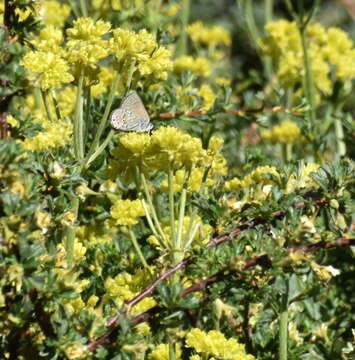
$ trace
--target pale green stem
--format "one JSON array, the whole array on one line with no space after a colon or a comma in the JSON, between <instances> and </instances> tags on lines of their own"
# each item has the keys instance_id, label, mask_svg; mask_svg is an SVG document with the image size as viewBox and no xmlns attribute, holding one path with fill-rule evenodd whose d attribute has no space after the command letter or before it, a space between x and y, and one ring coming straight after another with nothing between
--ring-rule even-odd
<instances>
[{"instance_id":1,"label":"pale green stem","mask_svg":"<svg viewBox=\"0 0 355 360\"><path fill-rule=\"evenodd\" d=\"M143 255L141 250L134 233L131 229L132 228L128 228L128 233L129 231L130 238L135 249L144 267L145 268L152 274L151 270L148 265Z\"/></svg>"},{"instance_id":2,"label":"pale green stem","mask_svg":"<svg viewBox=\"0 0 355 360\"><path fill-rule=\"evenodd\" d=\"M88 15L86 0L80 0L80 4L81 12L83 17L87 17Z\"/></svg>"},{"instance_id":3,"label":"pale green stem","mask_svg":"<svg viewBox=\"0 0 355 360\"><path fill-rule=\"evenodd\" d=\"M180 198L179 214L178 223L177 235L176 244L176 249L179 250L182 248L182 236L183 226L185 214L186 205L187 189L184 187L182 190Z\"/></svg>"},{"instance_id":4,"label":"pale green stem","mask_svg":"<svg viewBox=\"0 0 355 360\"><path fill-rule=\"evenodd\" d=\"M281 311L279 315L279 360L287 360L288 354L288 293L282 295L281 304Z\"/></svg>"},{"instance_id":5,"label":"pale green stem","mask_svg":"<svg viewBox=\"0 0 355 360\"><path fill-rule=\"evenodd\" d=\"M144 199L142 198L141 197L141 202L145 213L146 219L147 217L148 224L153 234L158 240L159 242L160 237L155 227L149 212L148 207Z\"/></svg>"},{"instance_id":6,"label":"pale green stem","mask_svg":"<svg viewBox=\"0 0 355 360\"><path fill-rule=\"evenodd\" d=\"M84 137L85 141L85 145L87 142L87 135L88 131L91 127L90 119L91 121L90 115L91 97L91 86L87 86L86 88L85 86L85 93L84 91L86 101L85 106L85 135Z\"/></svg>"},{"instance_id":7,"label":"pale green stem","mask_svg":"<svg viewBox=\"0 0 355 360\"><path fill-rule=\"evenodd\" d=\"M104 113L101 119L94 139L89 151L88 156L92 156L91 155L97 148L102 134L105 129L112 104L114 96L117 90L119 83L120 78L120 74L121 73L117 72L110 92L108 98Z\"/></svg>"},{"instance_id":8,"label":"pale green stem","mask_svg":"<svg viewBox=\"0 0 355 360\"><path fill-rule=\"evenodd\" d=\"M41 89L41 97L43 104L45 108L46 114L49 121L52 121L52 118L50 108L48 101L48 99L47 92Z\"/></svg>"},{"instance_id":9,"label":"pale green stem","mask_svg":"<svg viewBox=\"0 0 355 360\"><path fill-rule=\"evenodd\" d=\"M181 23L181 31L180 35L176 49L176 55L178 56L185 55L187 52L187 29L189 20L190 12L190 0L183 0L182 2Z\"/></svg>"},{"instance_id":10,"label":"pale green stem","mask_svg":"<svg viewBox=\"0 0 355 360\"><path fill-rule=\"evenodd\" d=\"M333 116L335 116L334 124L337 146L337 157L342 157L346 155L346 144L344 141L344 134L343 125L341 119L339 118L342 105L341 103L340 105L336 106L334 110Z\"/></svg>"},{"instance_id":11,"label":"pale green stem","mask_svg":"<svg viewBox=\"0 0 355 360\"><path fill-rule=\"evenodd\" d=\"M175 347L175 342L173 342L170 338L169 341L169 360L176 360Z\"/></svg>"},{"instance_id":12,"label":"pale green stem","mask_svg":"<svg viewBox=\"0 0 355 360\"><path fill-rule=\"evenodd\" d=\"M273 5L273 0L265 0L265 25L273 20L273 9L274 3ZM265 73L268 79L270 80L272 77L272 61L270 57L266 56L264 57L265 69Z\"/></svg>"},{"instance_id":13,"label":"pale green stem","mask_svg":"<svg viewBox=\"0 0 355 360\"><path fill-rule=\"evenodd\" d=\"M174 193L174 173L172 165L172 161L169 160L168 181L168 189L169 209L169 214L171 233L172 241L174 249L176 249L175 225L175 214Z\"/></svg>"},{"instance_id":14,"label":"pale green stem","mask_svg":"<svg viewBox=\"0 0 355 360\"><path fill-rule=\"evenodd\" d=\"M184 249L187 251L188 251L201 225L202 224L198 224L200 223L196 224L191 233L191 234L188 239L184 245Z\"/></svg>"},{"instance_id":15,"label":"pale green stem","mask_svg":"<svg viewBox=\"0 0 355 360\"><path fill-rule=\"evenodd\" d=\"M245 6L245 18L249 33L255 47L258 48L258 40L260 36L258 29L256 25L254 17L253 10L252 0L244 0Z\"/></svg>"},{"instance_id":16,"label":"pale green stem","mask_svg":"<svg viewBox=\"0 0 355 360\"><path fill-rule=\"evenodd\" d=\"M156 211L154 206L152 200L147 184L145 177L143 173L141 173L143 189L151 211L153 219L155 223L156 228L161 237L163 242L166 244L168 244L167 238L166 237L161 227L159 219L158 219Z\"/></svg>"},{"instance_id":17,"label":"pale green stem","mask_svg":"<svg viewBox=\"0 0 355 360\"><path fill-rule=\"evenodd\" d=\"M83 131L83 94L82 96L84 78L84 74L82 71L78 83L76 103L74 118L74 147L77 160L82 161L84 156Z\"/></svg>"},{"instance_id":18,"label":"pale green stem","mask_svg":"<svg viewBox=\"0 0 355 360\"><path fill-rule=\"evenodd\" d=\"M73 259L75 236L75 227L73 226L66 226L64 230L65 243L66 257L67 262L70 269L73 265Z\"/></svg>"},{"instance_id":19,"label":"pale green stem","mask_svg":"<svg viewBox=\"0 0 355 360\"><path fill-rule=\"evenodd\" d=\"M90 163L94 161L104 150L107 146L111 140L114 134L114 132L115 131L111 130L104 141L103 142L93 154L88 153L88 154L85 160L84 159L84 164L83 169L84 167L87 169L89 167Z\"/></svg>"},{"instance_id":20,"label":"pale green stem","mask_svg":"<svg viewBox=\"0 0 355 360\"><path fill-rule=\"evenodd\" d=\"M191 233L191 232L195 218L195 217L197 213L197 209L195 208L194 207L191 211L191 204L190 207L190 215L189 224L187 230L186 237L186 241L189 241ZM186 249L186 245L184 245L185 250Z\"/></svg>"},{"instance_id":21,"label":"pale green stem","mask_svg":"<svg viewBox=\"0 0 355 360\"><path fill-rule=\"evenodd\" d=\"M57 99L55 90L52 90L51 93L55 109L56 115L58 120L62 119L62 118L59 106Z\"/></svg>"}]
</instances>

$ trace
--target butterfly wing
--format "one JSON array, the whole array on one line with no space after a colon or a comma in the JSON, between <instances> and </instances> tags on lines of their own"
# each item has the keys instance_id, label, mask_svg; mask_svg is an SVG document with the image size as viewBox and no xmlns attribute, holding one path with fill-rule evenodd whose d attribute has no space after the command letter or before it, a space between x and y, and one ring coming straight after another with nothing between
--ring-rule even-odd
<instances>
[{"instance_id":1,"label":"butterfly wing","mask_svg":"<svg viewBox=\"0 0 355 360\"><path fill-rule=\"evenodd\" d=\"M110 121L113 128L117 130L126 131L130 131L145 132L151 130L154 126L150 123L150 119L142 101L136 92L133 92L123 99L120 108L113 111L111 115Z\"/></svg>"}]
</instances>

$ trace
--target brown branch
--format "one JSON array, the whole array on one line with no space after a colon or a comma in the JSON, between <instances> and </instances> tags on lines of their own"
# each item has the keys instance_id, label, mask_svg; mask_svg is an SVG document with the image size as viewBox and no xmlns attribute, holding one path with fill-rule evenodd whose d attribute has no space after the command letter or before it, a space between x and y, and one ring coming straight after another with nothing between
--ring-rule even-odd
<instances>
[{"instance_id":1,"label":"brown branch","mask_svg":"<svg viewBox=\"0 0 355 360\"><path fill-rule=\"evenodd\" d=\"M342 237L331 243L322 241L318 242L318 243L287 249L287 252L293 252L302 251L306 253L314 252L323 249L328 249L338 247L351 246L355 246L355 238L344 238ZM183 297L191 293L198 291L205 291L208 286L224 279L228 276L233 276L240 277L240 271L235 271L228 273L222 270L206 279L194 284L188 288L184 289L179 296ZM111 328L102 336L97 339L90 341L88 345L88 352L94 352L98 346L107 344L111 342L110 337L112 336L114 329L118 327L118 320L114 323L111 323ZM268 255L263 254L245 261L242 271L260 265L271 267L272 262ZM164 309L157 305L146 312L140 314L132 318L131 323L132 326L136 326L140 323L147 321L152 317Z\"/></svg>"}]
</instances>

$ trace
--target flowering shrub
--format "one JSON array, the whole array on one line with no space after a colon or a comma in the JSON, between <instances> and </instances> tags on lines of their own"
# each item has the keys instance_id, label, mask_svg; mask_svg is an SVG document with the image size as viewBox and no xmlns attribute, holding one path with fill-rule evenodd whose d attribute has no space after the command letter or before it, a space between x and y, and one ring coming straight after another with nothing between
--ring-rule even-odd
<instances>
[{"instance_id":1,"label":"flowering shrub","mask_svg":"<svg viewBox=\"0 0 355 360\"><path fill-rule=\"evenodd\" d=\"M258 2L244 1L222 5L215 1L97 0L93 1L5 0L0 6L0 58L0 359L185 359L258 360L281 359L350 359L354 357L352 317L354 280L353 247L355 243L352 220L353 200L353 93L355 47L350 35L335 24L319 23L330 9L316 1L298 1L295 7L290 0ZM119 107L115 128L130 127L138 131L116 131L110 127L110 113ZM145 132L148 119L136 97L125 97L135 91L148 111L153 130Z\"/></svg>"}]
</instances>

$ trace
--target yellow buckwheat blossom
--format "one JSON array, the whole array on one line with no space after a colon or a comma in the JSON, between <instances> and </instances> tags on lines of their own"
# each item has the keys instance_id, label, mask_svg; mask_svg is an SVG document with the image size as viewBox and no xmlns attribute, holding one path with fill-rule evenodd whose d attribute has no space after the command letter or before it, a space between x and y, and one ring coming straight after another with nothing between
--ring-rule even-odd
<instances>
[{"instance_id":1,"label":"yellow buckwheat blossom","mask_svg":"<svg viewBox=\"0 0 355 360\"><path fill-rule=\"evenodd\" d=\"M152 152L156 155L152 161L152 164L158 169L168 169L170 164L173 168L178 169L183 166L190 168L193 166L198 166L202 163L206 156L206 152L202 147L201 139L193 137L179 129L171 126L164 127L161 127L157 130L153 131L151 139Z\"/></svg>"},{"instance_id":2,"label":"yellow buckwheat blossom","mask_svg":"<svg viewBox=\"0 0 355 360\"><path fill-rule=\"evenodd\" d=\"M29 76L30 80L34 82L39 84L43 90L55 89L59 88L64 84L73 81L73 76L68 72L69 68L68 64L62 57L51 52L31 51L25 55L22 61L22 65L29 71Z\"/></svg>"},{"instance_id":3,"label":"yellow buckwheat blossom","mask_svg":"<svg viewBox=\"0 0 355 360\"><path fill-rule=\"evenodd\" d=\"M33 40L31 42L35 47L38 50L46 52L52 52L63 55L63 50L60 46L63 41L63 34L61 29L57 28L51 25L45 27L40 31L38 36Z\"/></svg>"},{"instance_id":4,"label":"yellow buckwheat blossom","mask_svg":"<svg viewBox=\"0 0 355 360\"><path fill-rule=\"evenodd\" d=\"M354 43L345 32L337 28L333 28L325 29L321 24L312 24L307 27L306 35L308 42L308 49L314 80L318 89L327 93L331 92L332 82L332 69L335 68L334 77L341 80L349 80L355 78L355 67L353 66L355 59L355 50ZM265 27L268 34L260 43L262 50L273 58L277 64L278 69L277 72L280 82L286 87L293 87L294 85L301 84L304 73L304 66L303 53L300 36L296 23L285 20L279 20L268 23Z\"/></svg>"},{"instance_id":5,"label":"yellow buckwheat blossom","mask_svg":"<svg viewBox=\"0 0 355 360\"><path fill-rule=\"evenodd\" d=\"M44 120L43 116L39 116L42 120L41 123L43 130L33 137L27 138L21 143L24 148L31 151L44 151L53 148L64 146L71 140L72 132L72 124L64 120L56 120L55 122L51 122Z\"/></svg>"},{"instance_id":6,"label":"yellow buckwheat blossom","mask_svg":"<svg viewBox=\"0 0 355 360\"><path fill-rule=\"evenodd\" d=\"M143 207L140 200L124 200L118 199L111 208L111 214L112 218L116 220L116 225L122 225L131 226L137 224L140 217L144 216L145 214Z\"/></svg>"},{"instance_id":7,"label":"yellow buckwheat blossom","mask_svg":"<svg viewBox=\"0 0 355 360\"><path fill-rule=\"evenodd\" d=\"M104 284L106 291L105 297L114 300L119 307L123 305L124 301L132 298L143 290L148 284L151 280L150 276L145 269L138 269L134 274L130 274L126 272L118 274L115 278L109 277L106 279ZM155 300L151 297L147 297L133 307L132 314L138 314L146 311L155 306L156 304Z\"/></svg>"},{"instance_id":8,"label":"yellow buckwheat blossom","mask_svg":"<svg viewBox=\"0 0 355 360\"><path fill-rule=\"evenodd\" d=\"M71 11L71 7L67 4L63 4L59 1L53 1L44 1L42 8L40 11L41 17L42 15L42 20L45 25L51 25L62 28Z\"/></svg>"},{"instance_id":9,"label":"yellow buckwheat blossom","mask_svg":"<svg viewBox=\"0 0 355 360\"><path fill-rule=\"evenodd\" d=\"M153 35L149 33L146 29L142 29L137 33L131 30L119 28L112 31L114 37L110 39L110 45L111 53L115 56L116 60L121 62L125 61L128 64L134 61L141 76L145 77L148 76L153 79L163 80L167 78L167 72L172 70L171 52L163 46L159 47Z\"/></svg>"},{"instance_id":10,"label":"yellow buckwheat blossom","mask_svg":"<svg viewBox=\"0 0 355 360\"><path fill-rule=\"evenodd\" d=\"M214 26L210 27L206 26L201 22L196 22L188 26L187 31L192 41L196 42L200 42L203 44L210 46L215 46L220 44L228 46L231 44L231 38L230 34L227 30L220 26Z\"/></svg>"},{"instance_id":11,"label":"yellow buckwheat blossom","mask_svg":"<svg viewBox=\"0 0 355 360\"><path fill-rule=\"evenodd\" d=\"M97 63L109 55L108 41L103 39L102 37L109 32L111 27L110 23L99 20L95 22L92 18L80 18L74 21L73 27L67 30L68 37L68 41L66 45L67 51L67 58L70 63L74 65L75 69L74 72L78 75L83 69L91 78L96 80L98 73L98 67Z\"/></svg>"},{"instance_id":12,"label":"yellow buckwheat blossom","mask_svg":"<svg viewBox=\"0 0 355 360\"><path fill-rule=\"evenodd\" d=\"M206 84L203 84L199 90L198 93L198 95L202 97L203 100L202 109L206 110L210 110L214 104L216 97L210 85Z\"/></svg>"},{"instance_id":13,"label":"yellow buckwheat blossom","mask_svg":"<svg viewBox=\"0 0 355 360\"><path fill-rule=\"evenodd\" d=\"M200 57L194 58L190 56L186 55L185 55L178 58L174 61L174 72L176 73L180 73L184 71L191 71L191 72L202 76L207 77L210 75L211 71L211 65L208 60L208 59L204 57Z\"/></svg>"},{"instance_id":14,"label":"yellow buckwheat blossom","mask_svg":"<svg viewBox=\"0 0 355 360\"><path fill-rule=\"evenodd\" d=\"M287 144L294 144L301 141L301 131L297 124L290 120L286 120L277 125L276 125L269 130L265 130L261 132L261 137L272 144L280 143Z\"/></svg>"},{"instance_id":15,"label":"yellow buckwheat blossom","mask_svg":"<svg viewBox=\"0 0 355 360\"><path fill-rule=\"evenodd\" d=\"M169 345L167 344L160 344L155 347L155 348L148 356L148 360L168 360L170 359L169 354ZM181 348L181 344L176 342L175 346L175 350L176 360L181 359L181 352L182 354Z\"/></svg>"},{"instance_id":16,"label":"yellow buckwheat blossom","mask_svg":"<svg viewBox=\"0 0 355 360\"><path fill-rule=\"evenodd\" d=\"M286 192L289 193L301 188L317 188L320 186L309 176L312 172L316 172L319 169L320 165L318 164L313 163L309 163L307 164L303 164L301 170L301 172L297 178L296 174L292 174L289 179L286 186Z\"/></svg>"},{"instance_id":17,"label":"yellow buckwheat blossom","mask_svg":"<svg viewBox=\"0 0 355 360\"><path fill-rule=\"evenodd\" d=\"M237 340L233 338L227 339L224 334L216 330L212 330L207 333L197 328L190 330L186 337L186 343L188 347L194 348L196 352L205 355L214 356L219 359L232 360L252 360L255 358L251 355L246 354L244 345L237 342Z\"/></svg>"}]
</instances>

